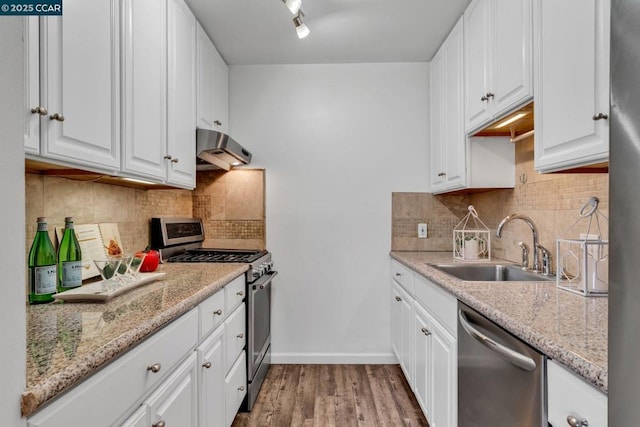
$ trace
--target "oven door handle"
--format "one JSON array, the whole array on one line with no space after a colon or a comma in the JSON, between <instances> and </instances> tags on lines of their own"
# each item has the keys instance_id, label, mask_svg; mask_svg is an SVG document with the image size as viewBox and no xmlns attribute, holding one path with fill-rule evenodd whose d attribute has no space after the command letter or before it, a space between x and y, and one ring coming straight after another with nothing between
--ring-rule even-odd
<instances>
[{"instance_id":1,"label":"oven door handle","mask_svg":"<svg viewBox=\"0 0 640 427\"><path fill-rule=\"evenodd\" d=\"M501 356L505 360L522 369L528 371L532 371L536 369L536 362L531 358L516 351L493 340L473 327L467 319L463 310L459 309L459 320L460 324L468 334L485 347Z\"/></svg>"},{"instance_id":2,"label":"oven door handle","mask_svg":"<svg viewBox=\"0 0 640 427\"><path fill-rule=\"evenodd\" d=\"M266 288L270 286L272 279L279 273L276 271L272 271L262 276L257 282L252 284L252 289L255 290L261 290Z\"/></svg>"}]
</instances>

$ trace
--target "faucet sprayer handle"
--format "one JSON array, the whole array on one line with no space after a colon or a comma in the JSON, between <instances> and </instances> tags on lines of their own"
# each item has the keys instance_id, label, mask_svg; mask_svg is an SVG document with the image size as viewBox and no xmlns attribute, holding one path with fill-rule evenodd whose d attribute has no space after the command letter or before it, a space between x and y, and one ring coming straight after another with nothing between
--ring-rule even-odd
<instances>
[{"instance_id":1,"label":"faucet sprayer handle","mask_svg":"<svg viewBox=\"0 0 640 427\"><path fill-rule=\"evenodd\" d=\"M545 275L552 275L551 258L551 254L549 250L542 246L542 245L539 244L535 246L541 252L542 256L542 274Z\"/></svg>"}]
</instances>

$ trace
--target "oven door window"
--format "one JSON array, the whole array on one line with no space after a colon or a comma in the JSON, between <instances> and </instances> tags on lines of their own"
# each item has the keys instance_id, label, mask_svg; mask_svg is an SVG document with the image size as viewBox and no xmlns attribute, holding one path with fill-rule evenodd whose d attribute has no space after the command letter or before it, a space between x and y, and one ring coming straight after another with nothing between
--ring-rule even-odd
<instances>
[{"instance_id":1,"label":"oven door window","mask_svg":"<svg viewBox=\"0 0 640 427\"><path fill-rule=\"evenodd\" d=\"M250 347L250 361L249 365L250 369L249 373L250 377L254 374L268 346L270 339L270 312L271 290L271 283L272 275L266 275L264 282L262 279L254 284L250 285L250 290L251 294L249 300L251 307L249 307L249 327L254 330L249 331Z\"/></svg>"}]
</instances>

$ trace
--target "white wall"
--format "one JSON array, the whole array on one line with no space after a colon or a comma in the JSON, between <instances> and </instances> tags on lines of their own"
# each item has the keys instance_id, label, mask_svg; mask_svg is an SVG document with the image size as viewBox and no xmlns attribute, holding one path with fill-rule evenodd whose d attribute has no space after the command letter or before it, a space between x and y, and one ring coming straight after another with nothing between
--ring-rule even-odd
<instances>
[{"instance_id":1,"label":"white wall","mask_svg":"<svg viewBox=\"0 0 640 427\"><path fill-rule=\"evenodd\" d=\"M390 293L389 252L391 244L391 191L428 191L428 64L423 63L379 64L278 65L231 67L230 111L231 135L253 153L253 166L266 167L267 244L280 275L274 280L272 327L273 360L277 363L356 363L393 362L390 340Z\"/></svg>"},{"instance_id":2,"label":"white wall","mask_svg":"<svg viewBox=\"0 0 640 427\"><path fill-rule=\"evenodd\" d=\"M18 427L25 424L25 420L20 418L20 395L24 391L26 374L25 279L25 261L24 256L25 234L25 210L23 124L23 86L22 17L2 17L0 27L0 101L0 145L2 149L2 166L0 170L0 221L3 225L2 230L2 248L0 262L2 298L0 298L0 396L0 426Z\"/></svg>"}]
</instances>

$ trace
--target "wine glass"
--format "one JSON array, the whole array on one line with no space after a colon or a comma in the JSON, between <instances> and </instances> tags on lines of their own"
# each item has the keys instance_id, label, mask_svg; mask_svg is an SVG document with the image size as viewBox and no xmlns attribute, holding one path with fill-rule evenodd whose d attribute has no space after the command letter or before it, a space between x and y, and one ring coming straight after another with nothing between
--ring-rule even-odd
<instances>
[{"instance_id":1,"label":"wine glass","mask_svg":"<svg viewBox=\"0 0 640 427\"><path fill-rule=\"evenodd\" d=\"M123 286L129 283L133 280L131 275L129 271L130 266L135 256L131 254L127 254L120 256L121 260L122 260L117 271L116 279L119 283L119 284Z\"/></svg>"},{"instance_id":2,"label":"wine glass","mask_svg":"<svg viewBox=\"0 0 640 427\"><path fill-rule=\"evenodd\" d=\"M147 254L143 252L139 252L134 254L128 268L130 274L134 281L136 281L140 279L139 271Z\"/></svg>"},{"instance_id":3,"label":"wine glass","mask_svg":"<svg viewBox=\"0 0 640 427\"><path fill-rule=\"evenodd\" d=\"M117 274L119 268L122 261L122 257L107 257L109 258L95 259L93 260L103 280L103 291L108 292L114 290L116 286L116 282L115 278Z\"/></svg>"}]
</instances>

